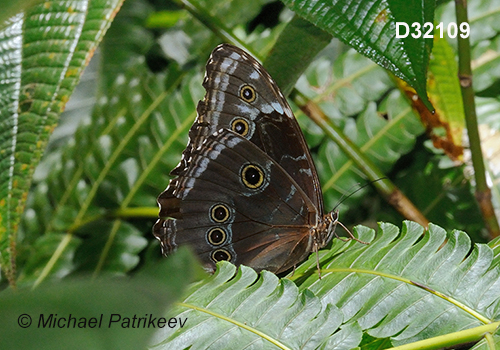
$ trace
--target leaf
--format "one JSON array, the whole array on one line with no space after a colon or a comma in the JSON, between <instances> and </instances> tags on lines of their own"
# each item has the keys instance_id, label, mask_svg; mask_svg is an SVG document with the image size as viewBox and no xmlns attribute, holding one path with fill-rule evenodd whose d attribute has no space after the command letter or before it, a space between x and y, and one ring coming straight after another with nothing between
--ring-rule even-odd
<instances>
[{"instance_id":1,"label":"leaf","mask_svg":"<svg viewBox=\"0 0 500 350\"><path fill-rule=\"evenodd\" d=\"M415 24L419 24L416 28L419 28L421 35L416 38L412 35L408 35L403 41L404 50L411 64L411 68L414 72L417 83L412 84L419 96L424 102L428 102L426 95L422 95L418 88L425 89L425 87L418 86L423 76L425 85L425 79L429 62L429 57L433 48L432 30L430 31L430 35L426 37L428 30L433 28L434 16L434 12L436 5L435 0L426 0L414 1L410 3L400 0L388 0L390 11L396 22L406 23L412 29L411 32L415 32Z\"/></svg>"},{"instance_id":2,"label":"leaf","mask_svg":"<svg viewBox=\"0 0 500 350\"><path fill-rule=\"evenodd\" d=\"M344 315L344 322L357 322L371 337L382 338L391 337L394 345L404 344L490 323L500 315L500 270L497 264L493 265L493 252L488 246L476 243L472 251L469 237L462 231L453 231L447 235L442 228L431 224L425 234L422 227L412 222L404 222L402 231L393 225L381 223L375 240L373 230L359 226L355 230L359 239L371 241L369 246L350 241L348 248L344 248L342 254L337 254L344 243L334 242L332 250L321 254L322 280L317 279L314 256L296 270L293 278L301 281L301 290L308 289L315 293L325 303L337 305Z\"/></svg>"},{"instance_id":3,"label":"leaf","mask_svg":"<svg viewBox=\"0 0 500 350\"><path fill-rule=\"evenodd\" d=\"M469 238L464 232L456 231L447 234L440 227L431 224L427 232L416 223L405 221L401 232L393 224L381 223L377 234L367 227L359 226L354 231L360 239L371 242L369 246L353 241L334 241L330 250L320 251L322 278L318 279L315 253L291 275L298 288L287 279L278 280L274 275L264 271L259 279L253 270L242 265L235 276L235 267L226 262L219 264L215 275L192 286L189 293L167 317L186 317L189 321L183 329L172 330L165 329L156 333L153 343L155 348L279 348L295 349L310 348L349 348L360 346L362 330L364 344L386 344L390 341L395 346L426 339L429 346L442 341L432 337L454 333L458 342L462 337L460 330L474 331L475 327L489 324L493 330L498 323L494 322L500 314L500 270L492 250L487 245L476 244L472 250ZM480 339L485 331L478 328L478 333L468 335L469 339ZM458 345L450 337L448 345ZM338 309L344 315L339 318Z\"/></svg>"},{"instance_id":4,"label":"leaf","mask_svg":"<svg viewBox=\"0 0 500 350\"><path fill-rule=\"evenodd\" d=\"M271 52L264 61L264 65L268 72L276 82L285 96L287 96L294 86L298 79L318 53L321 50L332 40L330 35L315 27L310 23L299 17L295 16L285 27L276 42ZM283 62L287 62L286 66Z\"/></svg>"},{"instance_id":5,"label":"leaf","mask_svg":"<svg viewBox=\"0 0 500 350\"><path fill-rule=\"evenodd\" d=\"M500 100L493 98L476 98L476 106L478 117L479 129L481 140L481 146L485 165L488 176L491 181L491 185L490 185L493 201L499 204L500 198L500 121L498 117L500 110Z\"/></svg>"},{"instance_id":6,"label":"leaf","mask_svg":"<svg viewBox=\"0 0 500 350\"><path fill-rule=\"evenodd\" d=\"M2 8L2 12L0 14L0 30L4 29L8 25L7 23L9 18L23 11L22 10L32 6L41 0L22 0L14 1L4 0L0 0L0 8Z\"/></svg>"},{"instance_id":7,"label":"leaf","mask_svg":"<svg viewBox=\"0 0 500 350\"><path fill-rule=\"evenodd\" d=\"M38 279L37 283L50 275L69 274L77 269L98 274L101 270L126 273L139 263L139 254L145 246L144 232L118 218L108 223L104 220L111 210L122 209L122 215L127 215L126 208L153 204L158 194L168 182L168 171L174 167L185 144L186 133L195 116L195 102L202 96L202 87L197 85L202 78L196 74L186 77L186 81L178 91L179 78L173 79L169 87L163 86L163 80L147 71L142 62L130 68L125 76L119 76L91 117L76 130L75 139L57 151L58 156L44 161L41 165L51 169L47 178L36 186L30 199L29 208L31 215L26 217L23 228L26 236L23 244L36 246L48 236L60 238L59 244L43 250L43 255L36 252L21 257L27 266L39 266L37 271L25 271L23 283L28 281L28 277ZM69 265L52 263L68 255L74 257ZM50 201L46 191L50 188Z\"/></svg>"},{"instance_id":8,"label":"leaf","mask_svg":"<svg viewBox=\"0 0 500 350\"><path fill-rule=\"evenodd\" d=\"M79 245L75 252L74 260L77 270L84 271L92 271L96 274L101 271L123 273L123 271L130 271L138 265L140 259L138 255L147 246L147 239L143 237L143 233L129 223L116 220L118 221L103 223L99 221L85 227L78 233L86 235L86 239ZM110 235L103 235L106 231ZM41 264L43 267L43 260Z\"/></svg>"},{"instance_id":9,"label":"leaf","mask_svg":"<svg viewBox=\"0 0 500 350\"><path fill-rule=\"evenodd\" d=\"M363 0L349 1L319 1L313 0L301 1L287 0L283 2L291 9L320 28L338 38L381 66L407 82L415 89L428 108L433 109L426 97L425 84L425 73L427 69L428 58L432 47L432 42L427 39L403 39L396 38L396 22L404 21L410 24L416 22L422 24L426 22L432 22L435 4L433 0L428 0L410 5L406 2L401 0L383 1ZM408 11L408 6L412 6L412 9Z\"/></svg>"},{"instance_id":10,"label":"leaf","mask_svg":"<svg viewBox=\"0 0 500 350\"><path fill-rule=\"evenodd\" d=\"M180 20L184 18L186 13L183 11L177 11L159 11L154 13L147 18L146 26L149 28L168 28L173 26Z\"/></svg>"},{"instance_id":11,"label":"leaf","mask_svg":"<svg viewBox=\"0 0 500 350\"><path fill-rule=\"evenodd\" d=\"M462 101L462 97L458 75L458 69L453 51L449 44L443 39L436 38L431 61L429 68L428 92L433 105L436 109L436 114L440 121L435 120L429 123L428 128L434 127L433 133L438 137L443 139L450 145L448 149L453 148L462 149L463 132L465 127L465 118L463 104L456 101Z\"/></svg>"},{"instance_id":12,"label":"leaf","mask_svg":"<svg viewBox=\"0 0 500 350\"><path fill-rule=\"evenodd\" d=\"M483 42L473 50L472 54L475 58L472 64L474 78L473 85L475 91L479 91L483 94L487 94L491 89L492 96L495 96L498 88L498 83L500 79L500 39L498 37L490 41Z\"/></svg>"},{"instance_id":13,"label":"leaf","mask_svg":"<svg viewBox=\"0 0 500 350\"><path fill-rule=\"evenodd\" d=\"M157 265L148 272L130 279L120 278L92 280L85 278L48 283L34 290L3 291L0 295L0 306L4 323L0 330L3 348L16 348L58 349L62 348L93 349L108 349L112 348L129 349L144 348L152 334L158 327L158 323L164 311L168 307L179 297L189 282L194 280L196 263L192 255L183 250L175 256ZM177 274L169 273L174 266L178 270ZM19 326L32 322L27 328ZM130 321L129 327L126 327L127 317ZM136 317L135 328L133 321Z\"/></svg>"},{"instance_id":14,"label":"leaf","mask_svg":"<svg viewBox=\"0 0 500 350\"><path fill-rule=\"evenodd\" d=\"M326 337L335 334L326 349L349 349L356 346L361 338L360 328L352 324L339 331L338 328L342 321L337 309L330 305L322 305L310 291L299 293L297 287L287 279L279 280L274 274L264 271L259 278L252 269L242 266L235 276L235 267L228 263L221 263L214 276L193 286L185 299L172 311L172 315L188 319L186 326L177 330L164 329L156 334L152 348L170 349L174 348L211 349L223 348L240 349L256 348L261 349L313 349L318 347Z\"/></svg>"},{"instance_id":15,"label":"leaf","mask_svg":"<svg viewBox=\"0 0 500 350\"><path fill-rule=\"evenodd\" d=\"M38 163L44 150L47 140L57 123L58 117L66 103L83 70L109 25L113 14L117 11L121 4L120 0L84 2L74 2L54 1L33 6L10 20L9 25L3 29L0 35L5 45L1 45L0 56L5 64L0 75L8 77L7 82L0 87L0 118L4 121L0 126L0 132L3 136L0 150L3 159L0 165L0 252L2 269L12 284L15 277L16 237L20 216L23 211L27 194L35 167Z\"/></svg>"},{"instance_id":16,"label":"leaf","mask_svg":"<svg viewBox=\"0 0 500 350\"><path fill-rule=\"evenodd\" d=\"M167 31L160 37L158 42L166 56L182 66L188 65L194 61L199 61L200 57L208 58L207 53L211 51L214 47L222 41L235 43L241 43L243 40L234 35L243 24L248 23L258 15L267 0L249 1L241 0L217 2L202 0L194 0L188 2L180 3L194 18L184 21L179 21L179 23ZM265 39L261 36L258 37L263 41L258 43L258 46L268 42L269 38ZM256 39L249 37L246 42L249 43Z\"/></svg>"},{"instance_id":17,"label":"leaf","mask_svg":"<svg viewBox=\"0 0 500 350\"><path fill-rule=\"evenodd\" d=\"M152 6L145 1L138 0L125 1L117 14L104 38L99 46L99 50L102 56L99 62L101 66L99 71L100 85L104 87L104 91L99 91L100 94L105 95L115 82L117 76L124 74L128 68L133 69L139 62L143 62L146 58L145 56L155 44L153 33L145 28L144 25L148 17L153 11Z\"/></svg>"}]
</instances>

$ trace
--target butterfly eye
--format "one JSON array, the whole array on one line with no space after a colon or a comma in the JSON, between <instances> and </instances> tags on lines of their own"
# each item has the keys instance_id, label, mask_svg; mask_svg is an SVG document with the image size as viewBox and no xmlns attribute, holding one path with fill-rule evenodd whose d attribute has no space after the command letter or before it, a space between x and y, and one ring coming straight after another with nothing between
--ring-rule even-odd
<instances>
[{"instance_id":1,"label":"butterfly eye","mask_svg":"<svg viewBox=\"0 0 500 350\"><path fill-rule=\"evenodd\" d=\"M220 223L224 222L228 220L230 215L229 209L224 205L220 204L213 206L210 213L211 215L211 219L216 222Z\"/></svg>"},{"instance_id":2,"label":"butterfly eye","mask_svg":"<svg viewBox=\"0 0 500 350\"><path fill-rule=\"evenodd\" d=\"M249 125L247 121L239 118L240 119L235 119L231 124L231 126L232 130L239 134L243 136L245 136L248 134L249 130Z\"/></svg>"},{"instance_id":3,"label":"butterfly eye","mask_svg":"<svg viewBox=\"0 0 500 350\"><path fill-rule=\"evenodd\" d=\"M244 101L249 103L253 102L256 98L256 93L254 88L249 85L243 85L240 89L239 95Z\"/></svg>"},{"instance_id":4,"label":"butterfly eye","mask_svg":"<svg viewBox=\"0 0 500 350\"><path fill-rule=\"evenodd\" d=\"M224 261L222 260L229 261L231 260L231 256L230 253L225 250L221 249L216 249L211 255L212 258L215 262Z\"/></svg>"},{"instance_id":5,"label":"butterfly eye","mask_svg":"<svg viewBox=\"0 0 500 350\"><path fill-rule=\"evenodd\" d=\"M226 239L226 234L224 230L220 228L214 228L209 231L207 236L210 243L211 244L216 246L220 245L224 243Z\"/></svg>"},{"instance_id":6,"label":"butterfly eye","mask_svg":"<svg viewBox=\"0 0 500 350\"><path fill-rule=\"evenodd\" d=\"M254 189L259 187L263 185L264 179L264 174L262 170L257 166L253 165L245 165L241 173L241 177L245 186Z\"/></svg>"}]
</instances>

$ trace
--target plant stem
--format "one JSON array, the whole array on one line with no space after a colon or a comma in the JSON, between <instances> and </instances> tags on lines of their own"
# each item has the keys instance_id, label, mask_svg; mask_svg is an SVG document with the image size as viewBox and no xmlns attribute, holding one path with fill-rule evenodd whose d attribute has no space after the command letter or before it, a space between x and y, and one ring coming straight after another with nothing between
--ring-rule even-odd
<instances>
[{"instance_id":1,"label":"plant stem","mask_svg":"<svg viewBox=\"0 0 500 350\"><path fill-rule=\"evenodd\" d=\"M458 75L460 83L470 149L476 184L475 196L481 211L487 228L491 238L496 237L500 235L500 230L491 199L491 191L487 184L485 167L482 153L477 120L473 87L472 83L471 54L469 37L464 38L458 34L458 54L459 62ZM456 18L458 23L468 23L467 6L467 0L455 0Z\"/></svg>"},{"instance_id":2,"label":"plant stem","mask_svg":"<svg viewBox=\"0 0 500 350\"><path fill-rule=\"evenodd\" d=\"M474 343L480 340L488 333L494 333L500 322L496 322L452 333L431 338L407 344L391 348L389 349L393 350L427 349L435 349L452 348L457 345L466 344L471 342Z\"/></svg>"}]
</instances>

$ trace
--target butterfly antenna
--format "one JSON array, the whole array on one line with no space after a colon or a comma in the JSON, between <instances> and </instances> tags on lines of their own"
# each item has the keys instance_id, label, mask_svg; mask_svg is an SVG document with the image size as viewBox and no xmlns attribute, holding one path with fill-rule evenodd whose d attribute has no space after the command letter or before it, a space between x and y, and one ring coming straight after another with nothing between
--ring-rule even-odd
<instances>
[{"instance_id":1,"label":"butterfly antenna","mask_svg":"<svg viewBox=\"0 0 500 350\"><path fill-rule=\"evenodd\" d=\"M360 183L355 183L357 184L352 185L348 191L349 192L352 188L356 186L360 186L359 188L352 192L348 194L342 194L342 195L338 202L334 207L333 210L336 210L339 206L341 204L347 199L359 191L368 186L378 181L380 181L386 179L387 179L387 177L383 177L378 179L370 181L361 186Z\"/></svg>"}]
</instances>

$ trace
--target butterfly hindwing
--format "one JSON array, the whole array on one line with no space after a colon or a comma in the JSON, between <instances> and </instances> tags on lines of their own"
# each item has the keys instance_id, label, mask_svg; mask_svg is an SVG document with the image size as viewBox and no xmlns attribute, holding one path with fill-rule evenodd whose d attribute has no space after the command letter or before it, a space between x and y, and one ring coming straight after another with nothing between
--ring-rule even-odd
<instances>
[{"instance_id":1,"label":"butterfly hindwing","mask_svg":"<svg viewBox=\"0 0 500 350\"><path fill-rule=\"evenodd\" d=\"M310 252L312 240L308 232L315 224L315 208L306 195L281 166L245 138L229 130L223 130L206 138L203 146L193 151L190 169L177 179L177 192L175 196L165 191L158 200L162 208L169 208L172 218L161 220L155 225L155 234L160 237L164 249L168 250L175 246L186 244L190 244L206 266L213 269L217 260L229 260L234 263L250 265L259 270L265 268L278 272L287 269Z\"/></svg>"}]
</instances>

